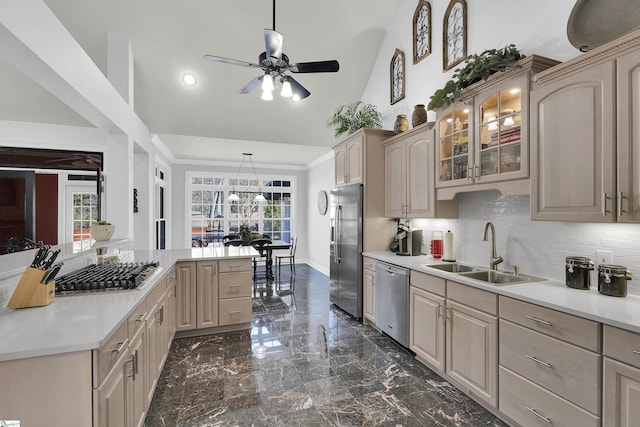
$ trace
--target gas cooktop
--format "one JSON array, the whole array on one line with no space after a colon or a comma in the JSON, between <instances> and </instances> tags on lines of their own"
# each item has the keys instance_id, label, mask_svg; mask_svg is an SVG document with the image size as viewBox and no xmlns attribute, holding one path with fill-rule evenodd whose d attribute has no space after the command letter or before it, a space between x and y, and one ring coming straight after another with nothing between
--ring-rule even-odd
<instances>
[{"instance_id":1,"label":"gas cooktop","mask_svg":"<svg viewBox=\"0 0 640 427\"><path fill-rule=\"evenodd\" d=\"M152 275L159 265L157 262L139 262L131 263L92 264L64 275L60 276L55 279L55 290L56 296L73 295L89 293L118 291L135 289L144 283L145 279Z\"/></svg>"}]
</instances>

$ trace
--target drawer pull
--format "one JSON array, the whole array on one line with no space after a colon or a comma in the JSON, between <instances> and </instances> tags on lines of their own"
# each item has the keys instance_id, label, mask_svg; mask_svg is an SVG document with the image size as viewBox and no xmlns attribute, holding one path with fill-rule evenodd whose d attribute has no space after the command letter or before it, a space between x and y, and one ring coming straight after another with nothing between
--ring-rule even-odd
<instances>
[{"instance_id":1,"label":"drawer pull","mask_svg":"<svg viewBox=\"0 0 640 427\"><path fill-rule=\"evenodd\" d=\"M229 315L237 315L241 313L241 311L237 310L239 311L231 311L230 310Z\"/></svg>"},{"instance_id":2,"label":"drawer pull","mask_svg":"<svg viewBox=\"0 0 640 427\"><path fill-rule=\"evenodd\" d=\"M633 353L637 355L640 355L640 351L634 350L633 349Z\"/></svg>"},{"instance_id":3,"label":"drawer pull","mask_svg":"<svg viewBox=\"0 0 640 427\"><path fill-rule=\"evenodd\" d=\"M141 313L135 321L137 323L139 323L143 321L146 316L146 313L142 314Z\"/></svg>"},{"instance_id":4,"label":"drawer pull","mask_svg":"<svg viewBox=\"0 0 640 427\"><path fill-rule=\"evenodd\" d=\"M229 284L228 287L231 288L238 288L242 285L238 284Z\"/></svg>"},{"instance_id":5,"label":"drawer pull","mask_svg":"<svg viewBox=\"0 0 640 427\"><path fill-rule=\"evenodd\" d=\"M552 424L551 420L537 412L534 408L525 407L525 409L532 413L539 418L550 424Z\"/></svg>"},{"instance_id":6,"label":"drawer pull","mask_svg":"<svg viewBox=\"0 0 640 427\"><path fill-rule=\"evenodd\" d=\"M526 355L527 358L539 364L551 369L552 368L551 364L550 364L539 359L534 356Z\"/></svg>"},{"instance_id":7,"label":"drawer pull","mask_svg":"<svg viewBox=\"0 0 640 427\"><path fill-rule=\"evenodd\" d=\"M529 316L528 315L524 317L535 322L542 324L546 326L551 326L551 322L546 321L541 319L535 318L537 317Z\"/></svg>"},{"instance_id":8,"label":"drawer pull","mask_svg":"<svg viewBox=\"0 0 640 427\"><path fill-rule=\"evenodd\" d=\"M111 350L111 351L116 353L120 353L127 347L128 343L128 339L125 339L125 340L119 343L117 348Z\"/></svg>"}]
</instances>

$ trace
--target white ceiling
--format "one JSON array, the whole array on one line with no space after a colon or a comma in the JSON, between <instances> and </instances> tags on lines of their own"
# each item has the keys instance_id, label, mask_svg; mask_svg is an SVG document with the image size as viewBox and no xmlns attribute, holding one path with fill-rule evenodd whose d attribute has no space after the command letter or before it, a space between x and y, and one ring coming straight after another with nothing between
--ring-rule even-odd
<instances>
[{"instance_id":1,"label":"white ceiling","mask_svg":"<svg viewBox=\"0 0 640 427\"><path fill-rule=\"evenodd\" d=\"M303 165L325 154L335 142L332 129L326 127L325 121L337 106L360 99L381 44L400 0L325 0L321 1L277 0L276 29L284 35L284 51L293 63L337 59L341 65L339 73L295 74L296 79L311 92L311 96L296 104L277 95L269 102L261 100L259 88L246 96L235 91L260 74L260 70L212 62L203 59L204 53L253 62L264 49L264 28L272 28L272 0L45 0L45 2L101 70L106 74L107 31L117 31L129 34L134 54L134 109L153 134L157 133L177 159L240 161L243 150L253 152L256 163ZM31 83L10 65L0 63L0 72L16 79L5 79L0 88L27 95L9 108L0 109L1 118L12 120L27 120L78 125L88 125L85 120ZM180 81L184 72L192 72L198 77L198 85L188 88Z\"/></svg>"}]
</instances>

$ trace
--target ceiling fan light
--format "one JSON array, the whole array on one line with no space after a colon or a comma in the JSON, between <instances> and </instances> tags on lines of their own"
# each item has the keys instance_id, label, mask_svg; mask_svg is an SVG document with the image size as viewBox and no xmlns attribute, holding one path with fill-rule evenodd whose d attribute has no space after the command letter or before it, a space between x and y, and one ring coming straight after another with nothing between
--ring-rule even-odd
<instances>
[{"instance_id":1,"label":"ceiling fan light","mask_svg":"<svg viewBox=\"0 0 640 427\"><path fill-rule=\"evenodd\" d=\"M273 100L273 96L272 91L268 90L263 90L261 97L262 100L269 101Z\"/></svg>"},{"instance_id":2,"label":"ceiling fan light","mask_svg":"<svg viewBox=\"0 0 640 427\"><path fill-rule=\"evenodd\" d=\"M240 200L239 196L235 193L230 193L227 199L227 202L236 202L240 201Z\"/></svg>"},{"instance_id":3,"label":"ceiling fan light","mask_svg":"<svg viewBox=\"0 0 640 427\"><path fill-rule=\"evenodd\" d=\"M273 78L270 73L266 72L264 76L261 87L263 91L273 91L275 87L274 84Z\"/></svg>"},{"instance_id":4,"label":"ceiling fan light","mask_svg":"<svg viewBox=\"0 0 640 427\"><path fill-rule=\"evenodd\" d=\"M293 94L292 97L292 101L297 102L301 100L300 96L297 94Z\"/></svg>"},{"instance_id":5,"label":"ceiling fan light","mask_svg":"<svg viewBox=\"0 0 640 427\"><path fill-rule=\"evenodd\" d=\"M197 83L197 79L195 75L191 73L185 73L182 78L184 84L188 86L193 86Z\"/></svg>"},{"instance_id":6,"label":"ceiling fan light","mask_svg":"<svg viewBox=\"0 0 640 427\"><path fill-rule=\"evenodd\" d=\"M285 79L282 85L281 96L287 98L292 97L293 94L292 89L291 83L286 79Z\"/></svg>"},{"instance_id":7,"label":"ceiling fan light","mask_svg":"<svg viewBox=\"0 0 640 427\"><path fill-rule=\"evenodd\" d=\"M262 193L259 193L254 199L255 202L261 203L266 202L266 198L264 197Z\"/></svg>"}]
</instances>

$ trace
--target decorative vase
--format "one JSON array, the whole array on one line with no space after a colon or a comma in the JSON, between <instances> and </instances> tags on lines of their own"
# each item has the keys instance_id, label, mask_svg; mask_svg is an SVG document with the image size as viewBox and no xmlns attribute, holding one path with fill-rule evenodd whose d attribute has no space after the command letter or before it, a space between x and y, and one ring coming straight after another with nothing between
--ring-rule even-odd
<instances>
[{"instance_id":1,"label":"decorative vase","mask_svg":"<svg viewBox=\"0 0 640 427\"><path fill-rule=\"evenodd\" d=\"M415 127L426 122L428 118L427 111L424 104L418 104L414 106L414 109L412 115L412 126Z\"/></svg>"},{"instance_id":2,"label":"decorative vase","mask_svg":"<svg viewBox=\"0 0 640 427\"><path fill-rule=\"evenodd\" d=\"M113 234L115 229L115 225L111 224L101 225L95 224L91 226L91 237L96 241L109 241Z\"/></svg>"},{"instance_id":3,"label":"decorative vase","mask_svg":"<svg viewBox=\"0 0 640 427\"><path fill-rule=\"evenodd\" d=\"M409 126L408 120L405 114L399 114L396 119L395 123L394 124L394 134L398 134L407 131Z\"/></svg>"}]
</instances>

